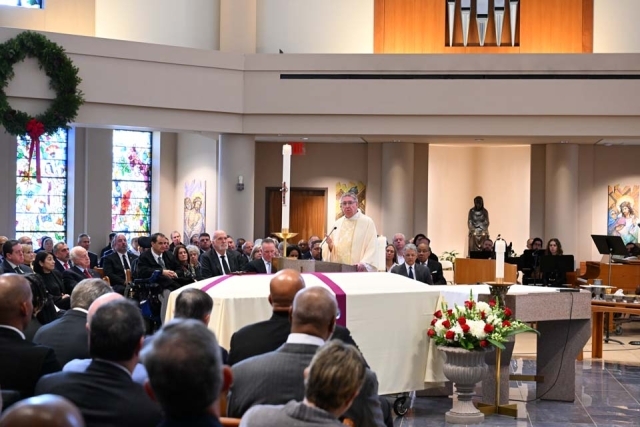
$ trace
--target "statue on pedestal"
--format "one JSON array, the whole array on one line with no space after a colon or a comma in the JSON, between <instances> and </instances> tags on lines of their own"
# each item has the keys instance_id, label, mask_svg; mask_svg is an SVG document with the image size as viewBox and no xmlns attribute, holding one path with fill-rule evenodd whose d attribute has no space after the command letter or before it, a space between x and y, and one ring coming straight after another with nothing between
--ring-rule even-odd
<instances>
[{"instance_id":1,"label":"statue on pedestal","mask_svg":"<svg viewBox=\"0 0 640 427\"><path fill-rule=\"evenodd\" d=\"M482 251L482 243L489 238L489 216L488 212L484 207L483 199L480 195L474 198L474 207L469 210L468 218L469 240L469 252L474 251Z\"/></svg>"}]
</instances>

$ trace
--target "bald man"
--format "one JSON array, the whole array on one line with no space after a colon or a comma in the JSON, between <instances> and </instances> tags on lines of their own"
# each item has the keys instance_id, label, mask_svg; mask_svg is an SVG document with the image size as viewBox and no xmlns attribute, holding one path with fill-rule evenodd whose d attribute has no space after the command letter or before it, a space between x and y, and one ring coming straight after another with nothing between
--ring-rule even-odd
<instances>
[{"instance_id":1,"label":"bald man","mask_svg":"<svg viewBox=\"0 0 640 427\"><path fill-rule=\"evenodd\" d=\"M84 427L85 425L83 418L76 406L68 400L60 396L48 394L30 398L20 401L4 412L0 420L0 427Z\"/></svg>"},{"instance_id":2,"label":"bald man","mask_svg":"<svg viewBox=\"0 0 640 427\"><path fill-rule=\"evenodd\" d=\"M231 339L228 363L231 366L241 361L254 356L270 352L275 350L285 343L291 330L291 325L289 321L289 313L296 293L305 287L304 279L298 271L291 269L286 269L277 273L270 281L270 294L268 298L269 302L273 308L273 313L270 319L246 326L234 333ZM347 344L357 346L347 328L337 325L332 338L341 340Z\"/></svg>"},{"instance_id":3,"label":"bald man","mask_svg":"<svg viewBox=\"0 0 640 427\"><path fill-rule=\"evenodd\" d=\"M33 309L31 288L29 282L21 275L11 273L0 276L0 386L4 389L20 391L22 399L33 395L35 386L40 377L61 370L54 352L51 348L34 344L25 340L24 332L32 317Z\"/></svg>"},{"instance_id":4,"label":"bald man","mask_svg":"<svg viewBox=\"0 0 640 427\"><path fill-rule=\"evenodd\" d=\"M338 310L337 303L334 295L323 287L316 286L300 290L295 296L292 307L291 332L285 343L275 351L251 358L232 366L233 383L229 393L227 412L230 417L242 417L249 408L257 404L282 405L292 400L302 401L305 397L303 372L309 365L318 348L323 345L331 336L335 327L335 321ZM345 417L352 419L357 426L384 426L384 422L379 399L377 378L371 370L367 369L366 379L351 408L345 413Z\"/></svg>"}]
</instances>

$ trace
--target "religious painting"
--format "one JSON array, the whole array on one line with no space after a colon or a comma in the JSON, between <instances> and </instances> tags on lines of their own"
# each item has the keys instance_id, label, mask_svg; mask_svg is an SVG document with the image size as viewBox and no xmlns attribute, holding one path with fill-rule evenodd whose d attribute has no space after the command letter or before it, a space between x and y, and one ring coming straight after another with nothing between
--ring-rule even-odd
<instances>
[{"instance_id":1,"label":"religious painting","mask_svg":"<svg viewBox=\"0 0 640 427\"><path fill-rule=\"evenodd\" d=\"M194 180L190 182L186 182L184 186L184 221L183 242L189 242L192 236L201 234L205 231L206 203L206 181Z\"/></svg>"},{"instance_id":2,"label":"religious painting","mask_svg":"<svg viewBox=\"0 0 640 427\"><path fill-rule=\"evenodd\" d=\"M608 235L621 236L625 244L632 243L638 243L638 217L636 214L639 204L640 186L637 185L629 186L616 185L608 187L608 218L607 227Z\"/></svg>"},{"instance_id":3,"label":"religious painting","mask_svg":"<svg viewBox=\"0 0 640 427\"><path fill-rule=\"evenodd\" d=\"M343 194L350 192L356 194L358 198L358 206L361 212L365 214L366 202L366 185L360 181L356 182L351 181L346 183L337 182L336 187L336 219L337 219L343 216L340 206L340 199Z\"/></svg>"}]
</instances>

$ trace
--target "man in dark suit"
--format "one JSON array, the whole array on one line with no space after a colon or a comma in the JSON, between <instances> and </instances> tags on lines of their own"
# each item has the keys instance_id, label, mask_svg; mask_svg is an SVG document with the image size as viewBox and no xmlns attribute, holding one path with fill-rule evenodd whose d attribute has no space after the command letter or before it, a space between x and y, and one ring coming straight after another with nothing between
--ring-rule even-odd
<instances>
[{"instance_id":1,"label":"man in dark suit","mask_svg":"<svg viewBox=\"0 0 640 427\"><path fill-rule=\"evenodd\" d=\"M227 412L230 417L242 417L247 410L256 404L285 404L292 400L301 401L304 397L304 371L309 365L318 348L332 335L338 310L335 296L323 287L309 287L298 292L293 302L291 332L286 343L275 351L251 358L233 366L232 371L234 380L229 393ZM376 375L368 368L365 381L353 404L345 416L354 421L355 425L370 426L385 426L377 392L378 384Z\"/></svg>"},{"instance_id":2,"label":"man in dark suit","mask_svg":"<svg viewBox=\"0 0 640 427\"><path fill-rule=\"evenodd\" d=\"M71 267L70 257L70 253L69 248L65 242L59 242L54 245L53 252L54 257L56 261L55 264L55 269L61 273L63 273Z\"/></svg>"},{"instance_id":3,"label":"man in dark suit","mask_svg":"<svg viewBox=\"0 0 640 427\"><path fill-rule=\"evenodd\" d=\"M240 258L240 255L234 250L228 250L228 241L226 232L222 230L216 230L213 234L213 245L210 250L201 255L200 260L202 268L202 274L203 278L207 278L219 276L242 270L244 263Z\"/></svg>"},{"instance_id":4,"label":"man in dark suit","mask_svg":"<svg viewBox=\"0 0 640 427\"><path fill-rule=\"evenodd\" d=\"M272 263L272 261L276 252L277 243L271 238L267 238L262 241L261 247L262 251L262 259L257 259L250 262L245 265L244 270L246 272L265 274L272 274L278 271Z\"/></svg>"},{"instance_id":5,"label":"man in dark suit","mask_svg":"<svg viewBox=\"0 0 640 427\"><path fill-rule=\"evenodd\" d=\"M309 251L305 253L306 252L303 252L301 258L304 259L314 259L312 251L313 247L313 242L317 241L320 243L322 242L322 238L321 240L318 236L311 236L308 241L308 247ZM319 259L316 260L322 261L322 259L321 254Z\"/></svg>"},{"instance_id":6,"label":"man in dark suit","mask_svg":"<svg viewBox=\"0 0 640 427\"><path fill-rule=\"evenodd\" d=\"M77 242L77 246L83 247L87 252L90 260L90 264L89 268L93 269L98 266L99 260L98 255L90 251L91 239L89 235L85 233L83 233L78 236Z\"/></svg>"},{"instance_id":7,"label":"man in dark suit","mask_svg":"<svg viewBox=\"0 0 640 427\"><path fill-rule=\"evenodd\" d=\"M113 292L110 286L100 278L83 280L74 288L71 294L71 309L66 311L63 317L43 326L36 333L32 342L47 346L54 349L59 364L63 367L70 361L74 359L84 359L89 358L88 337L86 326L88 309L97 298L105 294Z\"/></svg>"},{"instance_id":8,"label":"man in dark suit","mask_svg":"<svg viewBox=\"0 0 640 427\"><path fill-rule=\"evenodd\" d=\"M34 344L25 340L24 331L31 320L33 312L32 295L30 284L23 276L13 273L8 273L0 276L0 383L3 389L10 390L17 390L23 399L32 395L37 382L40 377L60 370L54 351L50 348Z\"/></svg>"},{"instance_id":9,"label":"man in dark suit","mask_svg":"<svg viewBox=\"0 0 640 427\"><path fill-rule=\"evenodd\" d=\"M90 268L90 260L87 250L80 246L76 246L70 250L70 259L73 265L68 270L64 271L62 275L65 291L65 293L70 295L78 282L88 278L101 278L99 274Z\"/></svg>"},{"instance_id":10,"label":"man in dark suit","mask_svg":"<svg viewBox=\"0 0 640 427\"><path fill-rule=\"evenodd\" d=\"M0 267L0 274L7 273L13 273L22 275L27 274L33 274L33 270L28 266L24 264L24 255L21 244L16 240L7 240L2 246L2 251L4 258L1 266Z\"/></svg>"},{"instance_id":11,"label":"man in dark suit","mask_svg":"<svg viewBox=\"0 0 640 427\"><path fill-rule=\"evenodd\" d=\"M123 297L102 305L94 313L92 309L88 315L89 329L89 351L93 359L86 372L62 372L42 377L36 387L36 394L55 394L67 398L78 407L88 425L101 426L157 426L162 418L160 407L147 396L142 386L132 381L131 374L139 359L139 353L144 339L145 327L139 308ZM112 298L109 294L100 298Z\"/></svg>"},{"instance_id":12,"label":"man in dark suit","mask_svg":"<svg viewBox=\"0 0 640 427\"><path fill-rule=\"evenodd\" d=\"M305 288L305 283L301 274L295 270L286 269L277 273L270 281L270 294L268 299L273 308L272 317L268 320L245 326L232 335L228 363L231 366L251 357L274 351L284 344L291 331L291 324L289 320L289 314L294 298L298 291ZM346 343L357 347L348 329L337 324L331 339L339 339Z\"/></svg>"},{"instance_id":13,"label":"man in dark suit","mask_svg":"<svg viewBox=\"0 0 640 427\"><path fill-rule=\"evenodd\" d=\"M184 245L181 241L181 236L179 231L173 231L170 236L171 238L171 243L169 247L169 251L173 252L176 246L181 245L185 246Z\"/></svg>"},{"instance_id":14,"label":"man in dark suit","mask_svg":"<svg viewBox=\"0 0 640 427\"><path fill-rule=\"evenodd\" d=\"M222 393L226 392L232 380L230 368L223 364L215 335L201 322L193 319L174 319L159 331L143 352L143 362L148 372L149 381L144 384L148 394L158 401L162 407L165 418L161 426L166 427L199 426L220 426L219 417L219 399Z\"/></svg>"},{"instance_id":15,"label":"man in dark suit","mask_svg":"<svg viewBox=\"0 0 640 427\"><path fill-rule=\"evenodd\" d=\"M109 241L109 244L102 249L99 256L99 260L100 266L104 267L103 262L104 262L104 258L114 252L113 241L117 234L115 232L111 232L108 237ZM125 240L126 242L126 237Z\"/></svg>"},{"instance_id":16,"label":"man in dark suit","mask_svg":"<svg viewBox=\"0 0 640 427\"><path fill-rule=\"evenodd\" d=\"M428 267L416 263L417 255L417 247L413 244L407 244L404 248L404 263L395 266L391 269L391 273L402 275L429 285L433 285L434 284Z\"/></svg>"},{"instance_id":17,"label":"man in dark suit","mask_svg":"<svg viewBox=\"0 0 640 427\"><path fill-rule=\"evenodd\" d=\"M442 269L442 264L438 261L434 261L430 256L432 253L427 243L424 242L417 246L417 259L416 263L422 265L426 265L431 273L433 284L438 285L445 285L448 283L444 277Z\"/></svg>"},{"instance_id":18,"label":"man in dark suit","mask_svg":"<svg viewBox=\"0 0 640 427\"><path fill-rule=\"evenodd\" d=\"M119 234L114 237L114 252L103 260L104 275L110 278L110 283L116 293L124 294L126 283L126 269L131 269L132 262L138 258L127 251L128 247L126 236L123 234Z\"/></svg>"},{"instance_id":19,"label":"man in dark suit","mask_svg":"<svg viewBox=\"0 0 640 427\"><path fill-rule=\"evenodd\" d=\"M167 302L170 292L180 287L177 277L176 271L180 268L178 262L173 254L168 250L169 242L165 235L161 233L154 233L151 237L151 249L142 253L137 264L137 276L142 279L151 277L155 271L159 270L162 272L158 279L158 282L163 290L159 297L161 304L161 319L164 320L166 314Z\"/></svg>"}]
</instances>

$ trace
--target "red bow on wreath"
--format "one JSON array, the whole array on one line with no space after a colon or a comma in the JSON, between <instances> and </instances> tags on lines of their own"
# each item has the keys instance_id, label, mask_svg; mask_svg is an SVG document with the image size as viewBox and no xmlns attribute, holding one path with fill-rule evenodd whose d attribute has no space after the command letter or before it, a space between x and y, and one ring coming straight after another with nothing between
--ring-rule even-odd
<instances>
[{"instance_id":1,"label":"red bow on wreath","mask_svg":"<svg viewBox=\"0 0 640 427\"><path fill-rule=\"evenodd\" d=\"M35 151L36 167L36 179L38 183L42 183L41 177L40 154L40 138L45 132L43 123L33 118L29 120L26 126L26 131L31 140L29 148L28 169L27 173L30 174L31 168L31 161Z\"/></svg>"}]
</instances>

